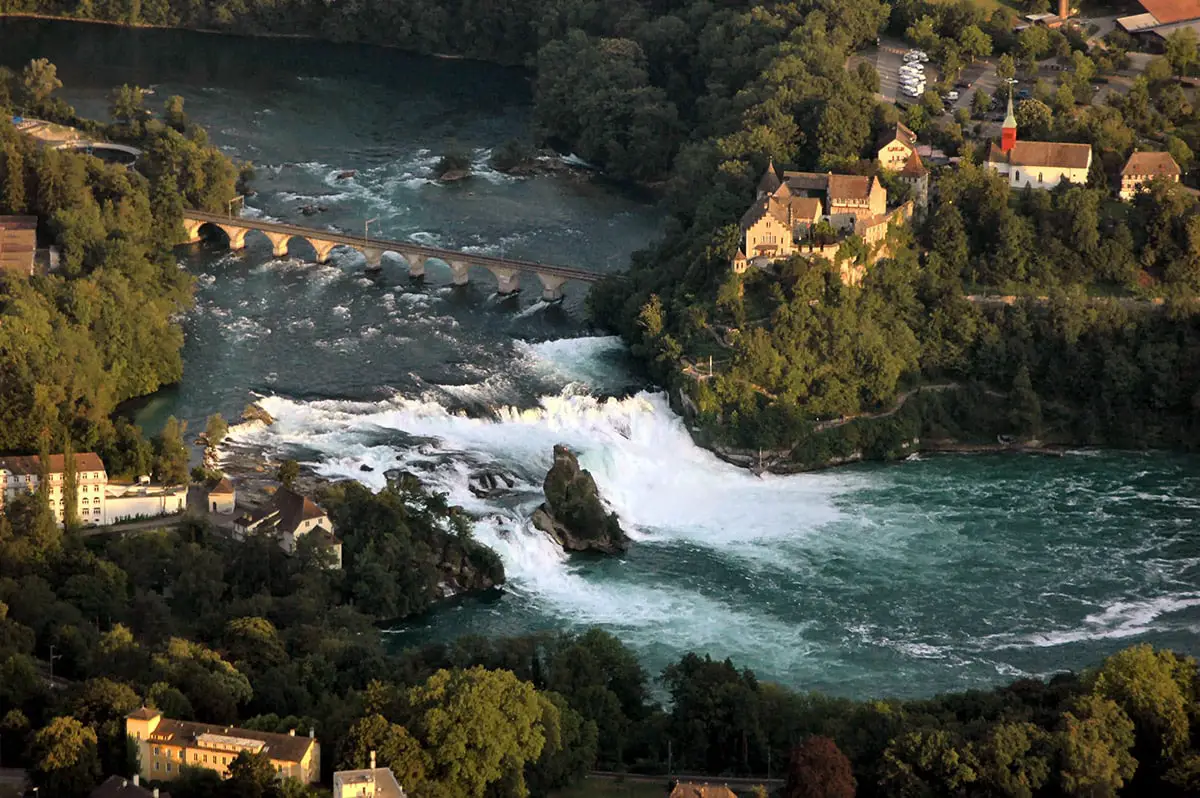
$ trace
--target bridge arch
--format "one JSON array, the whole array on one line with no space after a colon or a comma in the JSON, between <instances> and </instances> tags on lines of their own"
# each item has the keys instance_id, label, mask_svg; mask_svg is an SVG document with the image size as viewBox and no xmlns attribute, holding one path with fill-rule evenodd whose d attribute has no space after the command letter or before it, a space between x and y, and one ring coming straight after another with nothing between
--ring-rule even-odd
<instances>
[{"instance_id":1,"label":"bridge arch","mask_svg":"<svg viewBox=\"0 0 1200 798\"><path fill-rule=\"evenodd\" d=\"M572 280L588 283L598 280L600 275L581 269L509 258L435 248L413 242L360 237L336 231L320 230L286 223L223 215L185 209L183 223L187 242L199 241L201 231L206 225L223 230L231 249L244 249L246 235L251 231L261 232L271 243L273 254L281 256L287 255L294 239L302 239L312 248L317 262L326 263L334 247L345 246L362 253L369 271L379 270L384 252L393 252L407 263L410 276L417 278L424 277L428 260L441 261L449 270L455 286L469 283L471 266L488 270L497 281L497 293L507 295L520 291L521 274L534 274L543 287L542 298L547 301L562 300L564 284Z\"/></svg>"}]
</instances>

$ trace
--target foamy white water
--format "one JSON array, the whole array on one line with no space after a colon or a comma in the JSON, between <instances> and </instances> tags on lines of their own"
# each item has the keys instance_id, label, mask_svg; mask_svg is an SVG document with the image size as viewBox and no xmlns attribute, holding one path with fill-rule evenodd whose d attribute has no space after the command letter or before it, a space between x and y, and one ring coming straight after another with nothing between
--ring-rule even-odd
<instances>
[{"instance_id":1,"label":"foamy white water","mask_svg":"<svg viewBox=\"0 0 1200 798\"><path fill-rule=\"evenodd\" d=\"M278 421L270 428L251 426L234 432L239 442L303 458L320 474L383 487L389 468L411 471L476 517L476 538L500 553L510 581L502 608L432 624L481 633L512 633L535 628L606 627L636 649L654 669L690 650L731 657L769 677L850 694L924 693L1027 675L1044 675L1134 640L1176 635L1200 620L1200 601L1190 572L1172 584L1115 582L1107 576L1114 563L1162 554L1159 543L1107 539L1107 553L1090 546L1087 528L1002 543L989 539L1011 521L1011 506L993 521L992 496L1009 488L978 474L942 484L954 470L974 471L983 458L930 458L884 469L758 478L697 447L660 392L621 397L592 396L588 386L624 384L618 339L596 337L514 344L520 371L562 385L560 393L542 396L531 406L492 405L487 399L511 394L511 375L495 374L472 385L450 386L418 398L396 396L376 402L302 401L268 395L261 403ZM574 449L636 543L627 556L602 560L570 558L529 522L556 442ZM1102 490L1092 476L1069 473L1034 487L1012 487L1041 523L1046 501L1079 508L1102 497L1106 508L1125 508L1130 501L1191 507L1190 500L1139 489ZM480 472L504 474L515 486L501 497L480 499L468 487ZM482 414L451 410L452 398L492 409ZM1062 573L1072 584L1053 593ZM403 637L417 643L428 630ZM1072 461L1089 468L1095 457Z\"/></svg>"}]
</instances>

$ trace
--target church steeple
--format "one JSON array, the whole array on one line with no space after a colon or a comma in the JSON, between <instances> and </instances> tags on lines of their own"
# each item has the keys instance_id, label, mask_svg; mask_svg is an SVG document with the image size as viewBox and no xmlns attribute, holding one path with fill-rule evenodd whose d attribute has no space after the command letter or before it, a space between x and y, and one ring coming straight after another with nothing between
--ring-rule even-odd
<instances>
[{"instance_id":1,"label":"church steeple","mask_svg":"<svg viewBox=\"0 0 1200 798\"><path fill-rule=\"evenodd\" d=\"M1010 83L1006 117L1002 123L1001 138L1001 151L1006 154L1011 151L1017 141L1017 124L1013 108L1012 87Z\"/></svg>"}]
</instances>

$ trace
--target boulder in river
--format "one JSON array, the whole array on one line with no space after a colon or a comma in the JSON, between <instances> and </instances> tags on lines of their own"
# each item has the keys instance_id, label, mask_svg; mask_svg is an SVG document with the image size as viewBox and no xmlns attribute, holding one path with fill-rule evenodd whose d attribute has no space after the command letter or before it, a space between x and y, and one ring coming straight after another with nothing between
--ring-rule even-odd
<instances>
[{"instance_id":1,"label":"boulder in river","mask_svg":"<svg viewBox=\"0 0 1200 798\"><path fill-rule=\"evenodd\" d=\"M242 422L260 421L269 426L273 424L275 420L267 411L257 404L251 403L244 408L241 418Z\"/></svg>"},{"instance_id":2,"label":"boulder in river","mask_svg":"<svg viewBox=\"0 0 1200 798\"><path fill-rule=\"evenodd\" d=\"M590 472L580 467L577 458L566 446L559 444L554 446L554 463L544 480L543 489L547 500L534 513L532 519L535 526L553 537L568 551L596 551L606 553L624 552L629 546L629 539L621 528L616 514L607 511L599 495L595 481Z\"/></svg>"}]
</instances>

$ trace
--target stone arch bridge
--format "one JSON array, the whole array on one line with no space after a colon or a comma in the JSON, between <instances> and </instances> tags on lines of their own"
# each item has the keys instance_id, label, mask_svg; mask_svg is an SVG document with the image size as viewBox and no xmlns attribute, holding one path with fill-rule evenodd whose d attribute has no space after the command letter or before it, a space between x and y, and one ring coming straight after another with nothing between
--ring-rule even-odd
<instances>
[{"instance_id":1,"label":"stone arch bridge","mask_svg":"<svg viewBox=\"0 0 1200 798\"><path fill-rule=\"evenodd\" d=\"M334 247L347 246L363 253L369 271L380 269L383 252L394 252L405 260L411 277L424 277L426 260L440 260L450 267L454 285L468 284L470 267L474 265L484 267L496 277L499 295L515 294L520 288L520 275L534 274L542 285L542 298L546 301L557 301L563 297L563 286L570 280L594 284L601 276L581 269L431 247L408 242L358 236L289 224L189 210L184 210L183 220L188 242L200 241L200 228L210 225L221 229L227 237L230 249L239 250L244 248L246 234L251 231L261 232L271 241L275 257L287 256L290 239L300 238L308 242L315 250L318 263L326 263Z\"/></svg>"}]
</instances>

